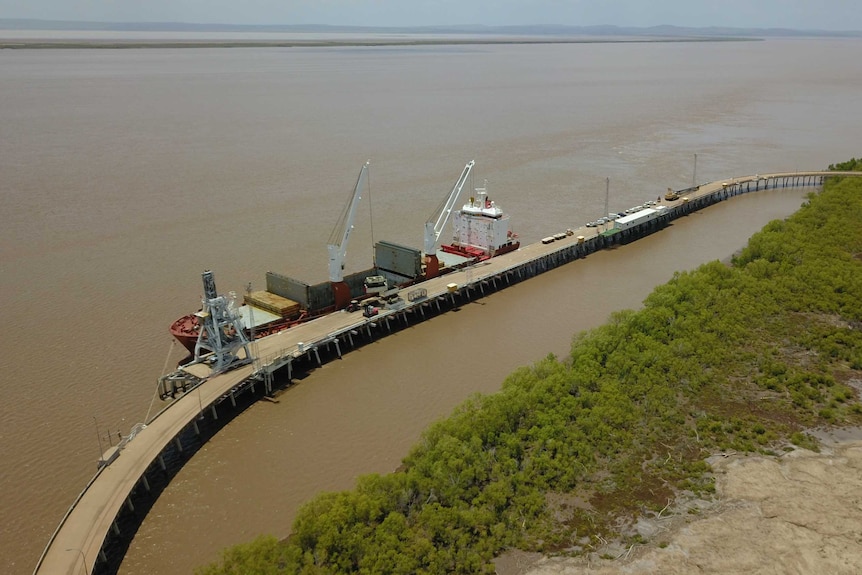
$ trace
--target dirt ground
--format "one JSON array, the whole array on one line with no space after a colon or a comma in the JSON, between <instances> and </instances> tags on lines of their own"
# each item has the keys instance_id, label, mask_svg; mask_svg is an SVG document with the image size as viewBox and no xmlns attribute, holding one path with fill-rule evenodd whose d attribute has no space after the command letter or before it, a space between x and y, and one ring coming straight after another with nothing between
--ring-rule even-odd
<instances>
[{"instance_id":1,"label":"dirt ground","mask_svg":"<svg viewBox=\"0 0 862 575\"><path fill-rule=\"evenodd\" d=\"M710 459L716 478L716 497L711 501L691 499L679 501L659 515L640 519L632 526L646 543L631 546L610 542L586 556L570 558L557 557L549 558L534 554L509 554L496 561L498 575L605 575L654 573L671 574L862 574L862 428L819 433L821 453L798 449L776 457L747 455L719 455Z\"/></svg>"}]
</instances>

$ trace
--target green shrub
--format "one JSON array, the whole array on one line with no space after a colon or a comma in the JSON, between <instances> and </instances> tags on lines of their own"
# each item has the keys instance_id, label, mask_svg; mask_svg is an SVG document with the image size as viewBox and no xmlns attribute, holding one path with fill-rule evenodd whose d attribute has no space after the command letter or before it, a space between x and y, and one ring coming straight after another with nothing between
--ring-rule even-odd
<instances>
[{"instance_id":1,"label":"green shrub","mask_svg":"<svg viewBox=\"0 0 862 575\"><path fill-rule=\"evenodd\" d=\"M817 441L803 431L807 426L862 422L862 409L853 390L838 382L858 375L862 358L862 180L835 177L790 219L769 223L728 266L712 261L691 272L679 273L645 299L643 310L614 313L606 325L575 337L568 358L547 357L510 375L497 394L471 397L448 418L431 426L394 475L361 477L355 490L318 495L298 513L290 540L280 545L269 537L225 551L221 563L199 571L204 575L235 573L493 573L492 557L511 546L554 553L581 538L613 537L617 516L663 509L677 491L684 489L707 495L716 486L703 459L711 453L735 451L773 453L791 443L816 451ZM554 494L579 500L582 507L550 509ZM861 161L853 159L835 169L859 169Z\"/></svg>"}]
</instances>

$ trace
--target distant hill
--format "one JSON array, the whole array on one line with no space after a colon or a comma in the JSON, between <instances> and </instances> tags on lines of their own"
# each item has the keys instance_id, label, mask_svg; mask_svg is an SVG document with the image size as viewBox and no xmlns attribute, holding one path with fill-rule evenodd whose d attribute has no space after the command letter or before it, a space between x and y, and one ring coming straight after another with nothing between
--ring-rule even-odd
<instances>
[{"instance_id":1,"label":"distant hill","mask_svg":"<svg viewBox=\"0 0 862 575\"><path fill-rule=\"evenodd\" d=\"M184 32L303 33L328 33L375 34L386 33L409 34L447 34L572 37L595 36L613 37L618 36L642 36L672 38L706 37L711 38L734 37L862 37L862 31L835 31L776 28L688 27L665 25L649 27L623 27L611 25L587 26L543 25L496 26L480 26L374 27L313 25L266 25L202 24L179 22L118 22L72 21L25 19L0 19L0 29L13 30L43 30Z\"/></svg>"}]
</instances>

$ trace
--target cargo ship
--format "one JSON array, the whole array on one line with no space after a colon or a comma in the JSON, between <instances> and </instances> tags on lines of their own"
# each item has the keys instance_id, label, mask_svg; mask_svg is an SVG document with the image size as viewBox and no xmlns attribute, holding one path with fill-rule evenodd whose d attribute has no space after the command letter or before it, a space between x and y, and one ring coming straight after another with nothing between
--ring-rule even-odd
<instances>
[{"instance_id":1,"label":"cargo ship","mask_svg":"<svg viewBox=\"0 0 862 575\"><path fill-rule=\"evenodd\" d=\"M265 336L288 328L308 320L312 317L307 310L303 310L297 302L276 295L264 290L251 292L244 297L243 305L236 306L236 292L230 292L229 297L234 301L233 306L237 309L242 326L252 339ZM188 350L193 355L200 335L200 315L203 307L198 312L180 317L171 324L169 329L172 336Z\"/></svg>"},{"instance_id":2,"label":"cargo ship","mask_svg":"<svg viewBox=\"0 0 862 575\"><path fill-rule=\"evenodd\" d=\"M328 244L330 281L313 285L273 272L266 272L266 290L247 291L240 306L235 291L226 296L218 296L212 271L203 272L204 294L199 311L182 316L170 325L170 334L187 349L194 360L199 361L205 353L213 349L212 340L251 340L273 334L317 317L356 305L363 300L444 274L519 249L519 236L512 231L509 216L488 195L486 186L474 189L473 195L457 210L453 209L475 162L470 161L445 199L426 222L424 251L381 240L374 245L375 267L349 275L343 275L344 258L357 207L367 180L368 162L363 166L347 206ZM452 240L438 247L438 242L451 214L452 218Z\"/></svg>"}]
</instances>

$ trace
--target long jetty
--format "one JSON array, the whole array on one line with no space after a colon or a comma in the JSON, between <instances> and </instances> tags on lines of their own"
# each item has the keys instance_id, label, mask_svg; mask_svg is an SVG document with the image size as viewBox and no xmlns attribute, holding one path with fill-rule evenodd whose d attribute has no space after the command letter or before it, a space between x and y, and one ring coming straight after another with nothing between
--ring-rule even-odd
<instances>
[{"instance_id":1,"label":"long jetty","mask_svg":"<svg viewBox=\"0 0 862 575\"><path fill-rule=\"evenodd\" d=\"M163 394L177 396L146 424L138 424L120 444L102 456L99 469L67 511L49 541L34 570L34 575L65 573L116 573L130 542L152 504L188 458L221 427L257 399L272 392L276 370L290 381L297 370L310 370L357 347L436 314L443 313L492 292L586 256L611 245L628 243L666 226L670 221L728 198L758 190L820 186L825 178L839 176L862 176L862 172L811 171L738 177L680 190L680 200L659 202L665 207L660 216L640 226L616 231L581 226L572 230L549 230L554 242L529 244L518 250L400 290L395 303L382 308L376 316L366 317L360 312L336 312L255 341L252 346L253 361L235 369L215 375L204 363L183 368L165 380Z\"/></svg>"}]
</instances>

